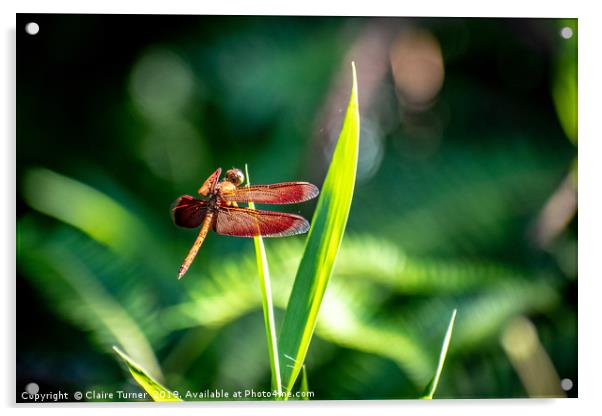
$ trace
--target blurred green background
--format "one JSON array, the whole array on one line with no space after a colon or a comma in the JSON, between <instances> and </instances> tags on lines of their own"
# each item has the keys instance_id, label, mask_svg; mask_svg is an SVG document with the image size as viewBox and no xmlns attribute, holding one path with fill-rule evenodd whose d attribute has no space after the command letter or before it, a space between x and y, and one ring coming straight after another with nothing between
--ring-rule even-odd
<instances>
[{"instance_id":1,"label":"blurred green background","mask_svg":"<svg viewBox=\"0 0 602 416\"><path fill-rule=\"evenodd\" d=\"M43 391L139 390L109 347L117 344L171 390L242 389L270 390L270 374L252 240L210 234L186 278L178 282L175 275L197 232L173 226L168 207L180 194L192 194L216 167L249 167L254 184L304 179L321 186L337 136L351 85L350 61L357 64L362 129L357 184L346 234L306 363L310 388L318 399L376 399L417 398L432 377L451 312L457 307L458 317L436 398L577 396L577 19L515 19L41 15L20 15L17 19L17 398L28 382L37 382ZM304 236L266 240L279 325L303 247ZM310 218L316 201L283 208ZM41 25L38 35L27 35L23 29L30 20ZM559 388L564 377L574 382L570 392Z\"/></svg>"}]
</instances>

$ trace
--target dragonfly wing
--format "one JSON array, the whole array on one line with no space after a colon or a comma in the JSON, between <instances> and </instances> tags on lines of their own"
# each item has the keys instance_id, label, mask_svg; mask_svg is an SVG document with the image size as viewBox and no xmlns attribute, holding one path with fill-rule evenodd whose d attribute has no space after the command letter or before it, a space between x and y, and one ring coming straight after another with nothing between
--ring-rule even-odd
<instances>
[{"instance_id":1,"label":"dragonfly wing","mask_svg":"<svg viewBox=\"0 0 602 416\"><path fill-rule=\"evenodd\" d=\"M309 228L309 224L307 220L299 215L284 213L233 207L220 207L214 226L214 230L219 234L234 236L245 237L261 236L266 237L279 237L288 236L305 233Z\"/></svg>"},{"instance_id":2,"label":"dragonfly wing","mask_svg":"<svg viewBox=\"0 0 602 416\"><path fill-rule=\"evenodd\" d=\"M271 204L286 204L302 202L315 198L319 192L318 188L313 184L305 182L286 182L267 185L257 185L237 188L231 192L222 194L222 198L229 202L249 202Z\"/></svg>"},{"instance_id":3,"label":"dragonfly wing","mask_svg":"<svg viewBox=\"0 0 602 416\"><path fill-rule=\"evenodd\" d=\"M184 195L177 199L172 206L172 218L175 224L181 227L190 228L195 228L200 226L203 222L207 213L207 206L206 202L194 198L188 195Z\"/></svg>"},{"instance_id":4,"label":"dragonfly wing","mask_svg":"<svg viewBox=\"0 0 602 416\"><path fill-rule=\"evenodd\" d=\"M214 173L207 178L201 187L200 189L199 187L198 193L203 196L207 196L210 193L214 191L221 174L222 169L218 168Z\"/></svg>"}]
</instances>

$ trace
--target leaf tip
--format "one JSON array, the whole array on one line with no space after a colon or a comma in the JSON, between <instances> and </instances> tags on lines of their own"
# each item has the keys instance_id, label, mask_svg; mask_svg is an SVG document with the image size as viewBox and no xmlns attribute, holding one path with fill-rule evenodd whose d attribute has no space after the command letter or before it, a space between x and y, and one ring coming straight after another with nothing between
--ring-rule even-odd
<instances>
[{"instance_id":1,"label":"leaf tip","mask_svg":"<svg viewBox=\"0 0 602 416\"><path fill-rule=\"evenodd\" d=\"M355 61L351 61L352 71L352 101L353 99L355 105L359 107L358 105L357 90L357 73L356 68Z\"/></svg>"}]
</instances>

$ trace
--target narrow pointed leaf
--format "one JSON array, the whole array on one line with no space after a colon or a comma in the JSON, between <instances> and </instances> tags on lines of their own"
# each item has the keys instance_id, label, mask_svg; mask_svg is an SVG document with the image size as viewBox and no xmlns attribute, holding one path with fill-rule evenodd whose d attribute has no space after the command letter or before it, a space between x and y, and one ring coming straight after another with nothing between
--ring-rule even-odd
<instances>
[{"instance_id":1,"label":"narrow pointed leaf","mask_svg":"<svg viewBox=\"0 0 602 416\"><path fill-rule=\"evenodd\" d=\"M282 388L276 332L271 289L269 269L262 237L258 236L253 238L254 242L262 302L265 323L269 357L272 377L272 388L276 390L280 395ZM245 172L247 180L247 186L250 186L250 179L247 165L245 165ZM253 202L249 202L248 206L252 209L255 208Z\"/></svg>"},{"instance_id":2,"label":"narrow pointed leaf","mask_svg":"<svg viewBox=\"0 0 602 416\"><path fill-rule=\"evenodd\" d=\"M302 368L302 377L301 381L300 392L305 394L302 396L302 400L309 400L309 392L308 381L306 368L305 364Z\"/></svg>"},{"instance_id":3,"label":"narrow pointed leaf","mask_svg":"<svg viewBox=\"0 0 602 416\"><path fill-rule=\"evenodd\" d=\"M434 376L427 386L424 394L419 398L428 400L432 399L437 388L445 361L451 338L457 310L454 308L442 346L440 354L439 359L438 365Z\"/></svg>"},{"instance_id":4,"label":"narrow pointed leaf","mask_svg":"<svg viewBox=\"0 0 602 416\"><path fill-rule=\"evenodd\" d=\"M117 347L115 345L113 349L123 360L126 364L135 381L147 392L154 401L161 402L177 402L182 401L176 394L170 391L160 384L152 377L138 364Z\"/></svg>"},{"instance_id":5,"label":"narrow pointed leaf","mask_svg":"<svg viewBox=\"0 0 602 416\"><path fill-rule=\"evenodd\" d=\"M340 248L351 205L355 182L358 153L360 125L357 92L357 83L354 64L352 65L353 73L352 91L343 125L312 221L304 252L289 300L279 340L281 362L288 364L282 366L282 379L288 393L290 392L301 370L315 327L320 306Z\"/></svg>"}]
</instances>

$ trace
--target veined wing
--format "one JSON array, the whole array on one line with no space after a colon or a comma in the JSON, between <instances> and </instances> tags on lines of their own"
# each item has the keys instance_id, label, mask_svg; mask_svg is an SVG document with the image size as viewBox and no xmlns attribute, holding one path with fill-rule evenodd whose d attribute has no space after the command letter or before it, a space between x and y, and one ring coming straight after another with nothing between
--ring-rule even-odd
<instances>
[{"instance_id":1,"label":"veined wing","mask_svg":"<svg viewBox=\"0 0 602 416\"><path fill-rule=\"evenodd\" d=\"M214 230L219 234L234 236L245 237L261 236L266 237L279 237L295 235L307 232L309 228L309 224L306 219L298 215L293 214L234 207L220 207L217 213L217 217L214 224Z\"/></svg>"},{"instance_id":2,"label":"veined wing","mask_svg":"<svg viewBox=\"0 0 602 416\"><path fill-rule=\"evenodd\" d=\"M222 194L222 198L226 201L231 202L249 202L269 204L286 204L302 202L315 198L319 192L318 188L313 184L305 182L286 182L267 185L255 185L247 187L240 187L229 193Z\"/></svg>"},{"instance_id":3,"label":"veined wing","mask_svg":"<svg viewBox=\"0 0 602 416\"><path fill-rule=\"evenodd\" d=\"M195 228L201 225L207 213L207 205L205 201L199 200L187 195L183 195L176 200L172 206L172 218L175 224L181 227L191 228Z\"/></svg>"},{"instance_id":4,"label":"veined wing","mask_svg":"<svg viewBox=\"0 0 602 416\"><path fill-rule=\"evenodd\" d=\"M222 169L221 168L217 168L215 172L208 177L200 188L199 187L198 193L203 196L207 196L210 193L214 191L220 177Z\"/></svg>"}]
</instances>

